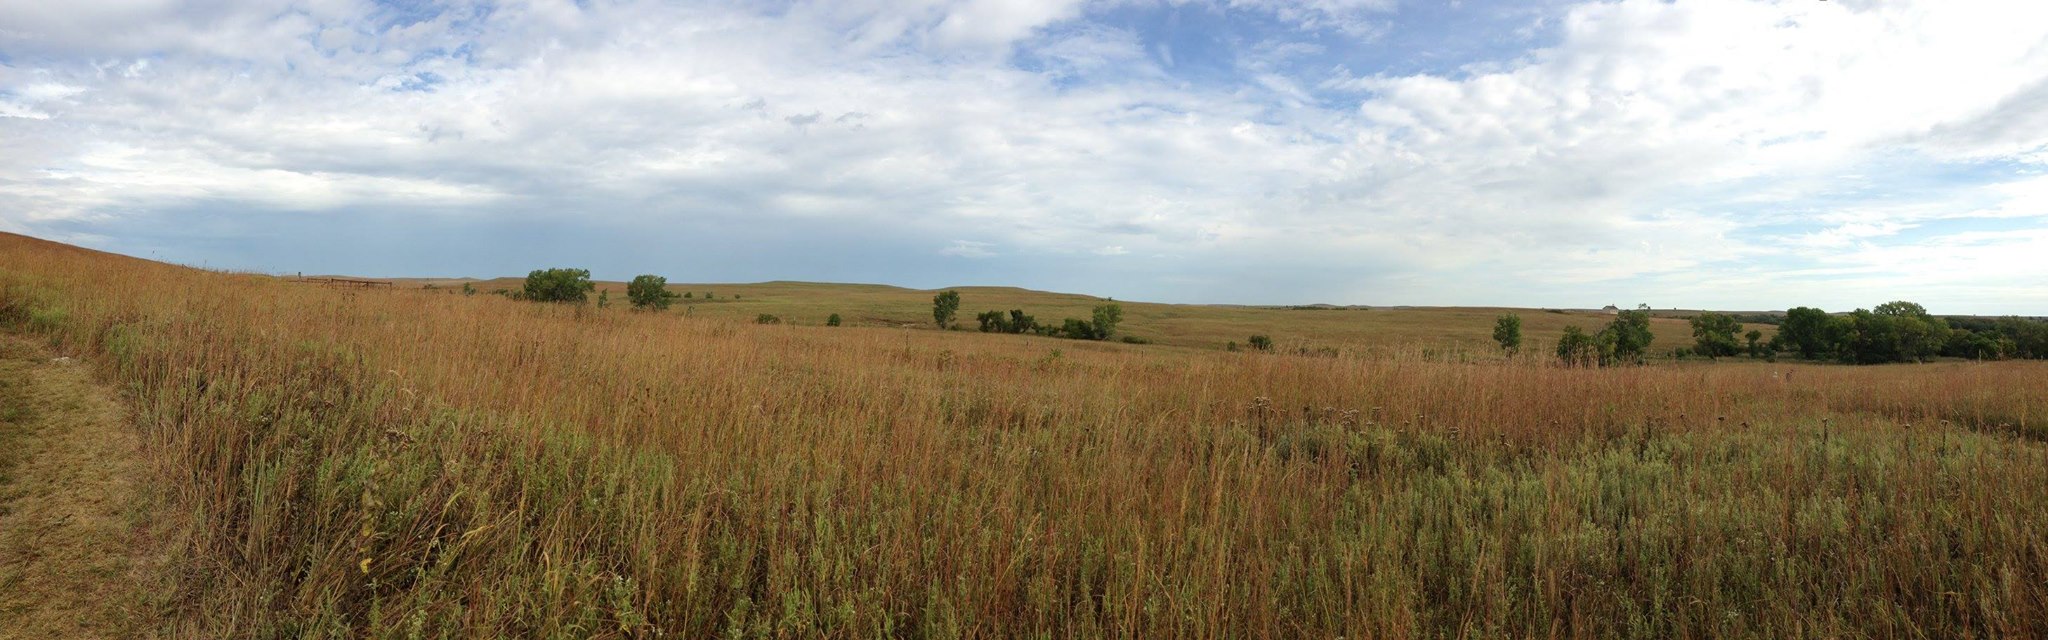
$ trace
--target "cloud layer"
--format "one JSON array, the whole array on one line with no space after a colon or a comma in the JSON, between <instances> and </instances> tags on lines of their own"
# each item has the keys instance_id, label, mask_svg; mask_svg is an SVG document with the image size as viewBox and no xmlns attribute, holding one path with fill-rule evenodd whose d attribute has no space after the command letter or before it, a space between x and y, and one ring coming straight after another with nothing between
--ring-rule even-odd
<instances>
[{"instance_id":1,"label":"cloud layer","mask_svg":"<svg viewBox=\"0 0 2048 640\"><path fill-rule=\"evenodd\" d=\"M2027 2L1727 1L1413 7L1390 2L861 0L774 3L211 1L0 2L0 228L184 262L273 271L502 275L557 263L589 266L606 278L658 271L679 280L870 280L911 285L1008 284L1169 301L1596 306L1609 303L1732 308L1850 307L1909 297L1945 313L2047 313L2048 236L2048 5Z\"/></svg>"}]
</instances>

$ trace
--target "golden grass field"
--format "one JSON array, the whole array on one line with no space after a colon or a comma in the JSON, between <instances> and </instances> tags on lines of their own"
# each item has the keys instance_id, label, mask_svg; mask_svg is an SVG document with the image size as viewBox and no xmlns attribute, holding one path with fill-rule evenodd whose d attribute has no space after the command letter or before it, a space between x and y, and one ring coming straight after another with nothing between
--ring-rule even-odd
<instances>
[{"instance_id":1,"label":"golden grass field","mask_svg":"<svg viewBox=\"0 0 2048 640\"><path fill-rule=\"evenodd\" d=\"M2048 362L1966 362L1868 367L1727 361L1570 370L1539 358L1448 361L1424 351L1447 340L1485 347L1493 310L1288 311L1126 304L1126 330L1168 347L868 326L812 327L831 311L866 324L919 321L930 293L885 289L805 303L805 285L717 285L743 298L659 314L571 307L411 289L351 291L164 265L0 234L0 324L91 362L99 380L125 392L168 520L179 524L164 615L169 635L289 637L819 637L1878 638L2048 637ZM1022 305L1043 321L1083 313L1093 300L962 288L963 314ZM1215 351L1217 339L1257 332L1345 348L1337 357ZM1569 317L1524 311L1531 342L1547 342ZM1677 327L1660 321L1655 352L1680 344ZM758 312L785 314L802 324L753 325Z\"/></svg>"},{"instance_id":2,"label":"golden grass field","mask_svg":"<svg viewBox=\"0 0 2048 640\"><path fill-rule=\"evenodd\" d=\"M1614 318L1603 312L1529 309L1397 307L1373 308L1298 308L1224 305L1185 305L1116 301L1125 313L1120 335L1136 336L1160 345L1222 350L1229 342L1244 344L1254 333L1271 337L1279 350L1331 348L1354 351L1455 351L1467 357L1484 358L1497 355L1490 335L1497 316L1510 313L1520 315L1528 347L1548 347L1569 323L1594 332ZM676 301L670 312L699 317L752 321L760 314L775 315L787 323L818 326L836 312L847 327L933 328L932 298L940 290L918 290L882 285L770 282L749 284L670 283L669 290L694 296ZM1093 307L1112 301L1101 297L1035 291L1010 287L953 287L963 297L958 324L973 331L977 313L1022 309L1042 323L1058 324L1063 318L1088 318ZM1659 353L1692 344L1691 328L1685 320L1661 317L1651 320ZM456 293L465 281L449 279L412 279L395 281L406 288L433 285L438 292ZM520 291L523 278L469 281L479 292ZM626 305L624 282L598 282L597 287L619 305ZM1774 334L1774 326L1755 325L1767 336Z\"/></svg>"}]
</instances>

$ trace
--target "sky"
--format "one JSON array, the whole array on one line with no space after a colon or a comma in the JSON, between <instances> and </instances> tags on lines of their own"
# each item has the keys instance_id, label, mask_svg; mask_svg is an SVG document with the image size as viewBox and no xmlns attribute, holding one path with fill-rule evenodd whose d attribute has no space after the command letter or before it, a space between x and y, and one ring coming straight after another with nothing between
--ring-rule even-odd
<instances>
[{"instance_id":1,"label":"sky","mask_svg":"<svg viewBox=\"0 0 2048 640\"><path fill-rule=\"evenodd\" d=\"M615 281L650 272L679 282L832 281L910 286L1007 285L1159 302L1777 309L1806 305L1841 311L1906 298L1941 314L2048 314L2048 3L2037 0L1517 0L781 0L760 2L593 0L0 0L0 229L148 258L228 270L395 276L504 276L569 265Z\"/></svg>"}]
</instances>

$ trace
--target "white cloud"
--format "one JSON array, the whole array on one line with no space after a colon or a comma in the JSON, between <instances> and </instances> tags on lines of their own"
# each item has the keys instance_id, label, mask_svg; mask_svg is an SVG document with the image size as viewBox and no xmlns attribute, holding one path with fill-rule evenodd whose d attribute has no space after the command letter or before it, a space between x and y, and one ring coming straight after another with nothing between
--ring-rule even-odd
<instances>
[{"instance_id":1,"label":"white cloud","mask_svg":"<svg viewBox=\"0 0 2048 640\"><path fill-rule=\"evenodd\" d=\"M1757 264L1835 262L1880 270L1877 260L1953 251L1975 257L1911 277L1962 279L1986 261L2019 259L2026 244L1903 232L1936 220L2042 217L2048 189L2038 172L1969 177L1964 185L1898 185L1891 178L1993 163L2040 167L2048 148L2048 4L2020 1L1760 1L1586 3L1546 19L1560 39L1545 48L1439 75L1378 75L1351 63L1333 80L1299 76L1299 61L1329 52L1283 33L1244 52L1245 74L1219 83L1174 76L1138 30L1085 20L1122 0L1039 2L980 0L804 0L772 13L721 4L512 2L484 9L457 1L426 17L354 0L293 4L226 0L198 6L142 1L0 2L11 59L0 66L0 215L10 222L103 219L126 211L223 202L267 210L318 211L363 206L473 213L573 209L621 220L688 226L714 221L802 229L829 221L890 229L948 257L1100 255L1171 255L1183 265L1164 297L1230 299L1244 291L1295 291L1338 301L1544 304L1592 290L1627 300L1644 287L1703 306L1765 288L1783 295L1878 295L1883 273L1848 289ZM1217 1L1309 29L1364 34L1401 17L1392 1Z\"/></svg>"},{"instance_id":2,"label":"white cloud","mask_svg":"<svg viewBox=\"0 0 2048 640\"><path fill-rule=\"evenodd\" d=\"M950 245L939 250L940 255L944 255L969 258L983 258L992 257L996 255L991 249L992 243L961 240L956 240Z\"/></svg>"}]
</instances>

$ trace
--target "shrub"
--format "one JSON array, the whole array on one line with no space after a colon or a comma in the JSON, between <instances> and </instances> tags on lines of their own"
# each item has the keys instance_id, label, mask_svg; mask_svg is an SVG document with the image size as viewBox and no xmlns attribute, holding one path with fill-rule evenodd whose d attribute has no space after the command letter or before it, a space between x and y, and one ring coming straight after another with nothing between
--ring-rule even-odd
<instances>
[{"instance_id":1,"label":"shrub","mask_svg":"<svg viewBox=\"0 0 2048 640\"><path fill-rule=\"evenodd\" d=\"M635 277L628 285L627 292L632 305L635 309L648 310L666 310L679 295L667 290L665 277L649 274L644 274Z\"/></svg>"},{"instance_id":2,"label":"shrub","mask_svg":"<svg viewBox=\"0 0 2048 640\"><path fill-rule=\"evenodd\" d=\"M1606 357L1600 341L1575 325L1567 325L1556 347L1556 356L1567 366L1595 366L1604 363Z\"/></svg>"},{"instance_id":3,"label":"shrub","mask_svg":"<svg viewBox=\"0 0 2048 640\"><path fill-rule=\"evenodd\" d=\"M1248 338L1248 343L1251 348L1262 351L1270 351L1273 347L1273 341L1268 335L1253 335Z\"/></svg>"},{"instance_id":4,"label":"shrub","mask_svg":"<svg viewBox=\"0 0 2048 640\"><path fill-rule=\"evenodd\" d=\"M1151 344L1151 340L1139 336L1129 335L1121 337L1121 342L1129 344Z\"/></svg>"},{"instance_id":5,"label":"shrub","mask_svg":"<svg viewBox=\"0 0 2048 640\"><path fill-rule=\"evenodd\" d=\"M531 271L527 278L522 292L524 299L540 302L551 302L582 303L587 300L587 293L595 289L587 269L555 268Z\"/></svg>"},{"instance_id":6,"label":"shrub","mask_svg":"<svg viewBox=\"0 0 2048 640\"><path fill-rule=\"evenodd\" d=\"M834 313L829 315L826 321L826 326L833 327L841 326L842 320L840 314Z\"/></svg>"},{"instance_id":7,"label":"shrub","mask_svg":"<svg viewBox=\"0 0 2048 640\"><path fill-rule=\"evenodd\" d=\"M777 316L772 314L762 313L757 315L755 322L758 324L777 324L781 323L781 319Z\"/></svg>"}]
</instances>

